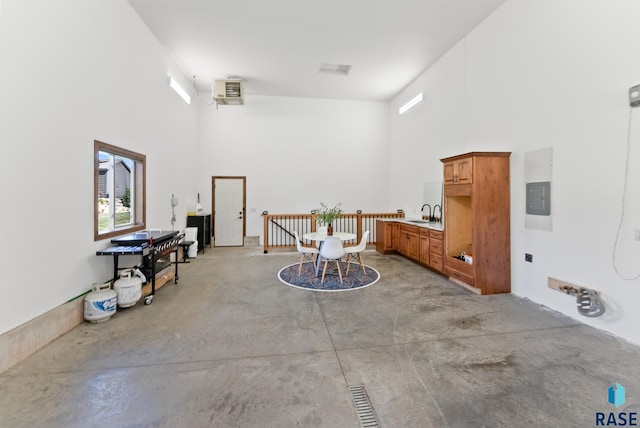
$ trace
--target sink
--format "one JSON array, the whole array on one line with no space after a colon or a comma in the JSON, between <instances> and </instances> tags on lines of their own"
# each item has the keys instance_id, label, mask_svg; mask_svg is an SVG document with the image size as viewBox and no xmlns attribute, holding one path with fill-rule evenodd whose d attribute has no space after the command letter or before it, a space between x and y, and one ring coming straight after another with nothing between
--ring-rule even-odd
<instances>
[{"instance_id":1,"label":"sink","mask_svg":"<svg viewBox=\"0 0 640 428\"><path fill-rule=\"evenodd\" d=\"M429 221L425 220L406 220L407 222L416 223L422 224L429 223Z\"/></svg>"}]
</instances>

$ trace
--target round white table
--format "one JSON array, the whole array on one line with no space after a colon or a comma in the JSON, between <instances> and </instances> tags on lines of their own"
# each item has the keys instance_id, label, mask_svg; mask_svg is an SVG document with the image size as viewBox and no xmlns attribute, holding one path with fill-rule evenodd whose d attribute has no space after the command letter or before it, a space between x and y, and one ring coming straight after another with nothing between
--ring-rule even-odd
<instances>
[{"instance_id":1,"label":"round white table","mask_svg":"<svg viewBox=\"0 0 640 428\"><path fill-rule=\"evenodd\" d=\"M310 233L303 234L302 238L307 240L320 241L320 249L323 241L329 236L325 233L317 232L312 232ZM333 235L330 236L334 237L339 238L342 242L356 239L357 235L353 233L345 232L333 232ZM316 269L315 276L317 277L319 273L319 255L316 261Z\"/></svg>"},{"instance_id":2,"label":"round white table","mask_svg":"<svg viewBox=\"0 0 640 428\"><path fill-rule=\"evenodd\" d=\"M317 241L323 242L329 235L325 233L317 232L310 232L312 233L307 233L303 235L303 239ZM339 238L342 242L346 241L353 240L357 238L356 234L352 233L344 232L334 232L332 236Z\"/></svg>"}]
</instances>

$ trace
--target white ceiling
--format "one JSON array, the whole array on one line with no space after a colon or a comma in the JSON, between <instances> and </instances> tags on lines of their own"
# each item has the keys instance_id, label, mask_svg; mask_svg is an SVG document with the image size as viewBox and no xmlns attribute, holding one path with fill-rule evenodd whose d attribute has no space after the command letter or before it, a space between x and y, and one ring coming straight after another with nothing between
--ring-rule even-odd
<instances>
[{"instance_id":1,"label":"white ceiling","mask_svg":"<svg viewBox=\"0 0 640 428\"><path fill-rule=\"evenodd\" d=\"M506 0L238 0L232 1L210 0L128 0L187 76L196 76L195 82L199 91L209 94L212 81L236 75L246 80L243 85L246 94L362 100L388 101L425 70ZM321 63L353 65L347 76L318 73Z\"/></svg>"}]
</instances>

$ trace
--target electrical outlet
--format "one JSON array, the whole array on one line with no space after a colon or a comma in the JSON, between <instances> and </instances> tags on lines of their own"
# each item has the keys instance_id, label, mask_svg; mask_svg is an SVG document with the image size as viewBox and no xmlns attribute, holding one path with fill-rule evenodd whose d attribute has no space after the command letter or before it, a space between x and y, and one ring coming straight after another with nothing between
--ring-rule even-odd
<instances>
[{"instance_id":1,"label":"electrical outlet","mask_svg":"<svg viewBox=\"0 0 640 428\"><path fill-rule=\"evenodd\" d=\"M640 241L640 228L638 228L634 230L634 238L636 241Z\"/></svg>"},{"instance_id":2,"label":"electrical outlet","mask_svg":"<svg viewBox=\"0 0 640 428\"><path fill-rule=\"evenodd\" d=\"M525 260L526 262L530 262L532 263L533 258L532 254L526 253L525 254Z\"/></svg>"}]
</instances>

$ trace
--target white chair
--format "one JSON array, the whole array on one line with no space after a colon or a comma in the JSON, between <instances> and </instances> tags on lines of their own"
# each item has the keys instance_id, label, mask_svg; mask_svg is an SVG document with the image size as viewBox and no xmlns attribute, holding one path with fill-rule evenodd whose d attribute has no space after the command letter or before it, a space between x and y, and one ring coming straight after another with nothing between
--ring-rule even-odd
<instances>
[{"instance_id":1,"label":"white chair","mask_svg":"<svg viewBox=\"0 0 640 428\"><path fill-rule=\"evenodd\" d=\"M316 231L317 233L324 234L326 235L328 232L328 227L326 226L319 226ZM315 243L316 247L319 249L321 246L321 242L320 240L316 240Z\"/></svg>"},{"instance_id":2,"label":"white chair","mask_svg":"<svg viewBox=\"0 0 640 428\"><path fill-rule=\"evenodd\" d=\"M322 244L319 255L321 256L319 262L324 261L323 274L322 272L321 284L324 282L328 261L335 261L341 284L343 283L341 265L340 266L341 260L345 253L344 248L340 239L336 237L327 237Z\"/></svg>"},{"instance_id":3,"label":"white chair","mask_svg":"<svg viewBox=\"0 0 640 428\"><path fill-rule=\"evenodd\" d=\"M369 234L368 230L363 233L360 243L356 246L345 247L345 253L347 256L345 262L347 265L346 274L348 275L351 262L352 263L359 263L364 274L366 274L366 270L362 258L362 252L366 249L367 241Z\"/></svg>"},{"instance_id":4,"label":"white chair","mask_svg":"<svg viewBox=\"0 0 640 428\"><path fill-rule=\"evenodd\" d=\"M311 261L314 265L315 270L317 255L319 254L319 250L317 248L309 247L304 247L301 242L297 233L297 231L293 231L294 236L296 241L297 251L301 254L301 258L299 266L298 275L299 277L301 274L302 264L306 261Z\"/></svg>"}]
</instances>

